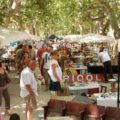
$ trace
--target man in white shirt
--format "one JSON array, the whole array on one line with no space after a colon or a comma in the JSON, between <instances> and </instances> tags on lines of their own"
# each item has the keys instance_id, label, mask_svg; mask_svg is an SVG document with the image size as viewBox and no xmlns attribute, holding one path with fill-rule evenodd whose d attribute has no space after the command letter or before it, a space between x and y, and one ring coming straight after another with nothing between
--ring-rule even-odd
<instances>
[{"instance_id":1,"label":"man in white shirt","mask_svg":"<svg viewBox=\"0 0 120 120\"><path fill-rule=\"evenodd\" d=\"M37 93L37 84L33 71L35 70L35 66L36 66L34 61L31 60L28 64L28 66L22 70L20 78L20 90L21 88L20 95L23 99L24 97L24 99L26 103L26 110L27 120L32 120L32 117L33 109L37 107L36 97Z\"/></svg>"},{"instance_id":2,"label":"man in white shirt","mask_svg":"<svg viewBox=\"0 0 120 120\"><path fill-rule=\"evenodd\" d=\"M110 78L113 78L113 74L112 70L111 59L107 51L104 51L104 47L100 47L100 50L98 55L100 59L103 64L103 68L104 76L105 81L108 82L107 71L110 75Z\"/></svg>"},{"instance_id":3,"label":"man in white shirt","mask_svg":"<svg viewBox=\"0 0 120 120\"><path fill-rule=\"evenodd\" d=\"M48 73L48 71L50 67L50 54L53 49L52 46L47 46L47 47L45 51L44 53L43 51L41 63L44 61L43 70L43 76L45 80L45 88L46 86L45 91L47 91L49 87L48 82L49 84L49 78L50 80Z\"/></svg>"}]
</instances>

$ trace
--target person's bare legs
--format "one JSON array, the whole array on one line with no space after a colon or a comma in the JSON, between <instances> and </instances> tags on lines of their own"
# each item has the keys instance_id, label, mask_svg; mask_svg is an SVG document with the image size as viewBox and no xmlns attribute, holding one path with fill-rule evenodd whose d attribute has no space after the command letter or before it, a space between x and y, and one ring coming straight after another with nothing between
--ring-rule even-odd
<instances>
[{"instance_id":1,"label":"person's bare legs","mask_svg":"<svg viewBox=\"0 0 120 120\"><path fill-rule=\"evenodd\" d=\"M26 116L27 120L32 120L32 118L33 108L29 108L27 109L26 110Z\"/></svg>"},{"instance_id":2,"label":"person's bare legs","mask_svg":"<svg viewBox=\"0 0 120 120\"><path fill-rule=\"evenodd\" d=\"M51 99L56 99L57 97L57 93L55 91L51 91Z\"/></svg>"}]
</instances>

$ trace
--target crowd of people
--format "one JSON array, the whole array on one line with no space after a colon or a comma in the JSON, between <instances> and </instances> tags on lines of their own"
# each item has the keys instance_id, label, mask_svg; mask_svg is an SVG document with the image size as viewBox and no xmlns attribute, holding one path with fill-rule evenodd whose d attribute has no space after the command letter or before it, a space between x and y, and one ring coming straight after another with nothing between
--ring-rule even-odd
<instances>
[{"instance_id":1,"label":"crowd of people","mask_svg":"<svg viewBox=\"0 0 120 120\"><path fill-rule=\"evenodd\" d=\"M62 72L63 74L62 67L63 67L61 63L61 55L60 53L63 49L63 54L65 54L65 47L58 45L60 46L55 46L54 42L52 41L46 42L48 43L41 42L40 48L36 50L34 42L33 44L18 44L17 46L14 50L14 65L18 75L19 75L20 91L20 95L24 100L26 104L26 110L25 108L26 114L26 120L32 120L32 116L33 110L37 108L37 103L36 96L38 95L37 90L37 83L36 76L34 73L35 68L37 63L40 71L39 75L43 77L45 82L44 92L45 91L50 91L51 95L51 98L56 98L58 93L61 91L61 81L63 81L63 77ZM10 78L6 69L4 63L1 59L0 64L0 107L2 104L2 96L4 97L5 103L5 114L7 115L11 115L10 111L9 113L10 105L10 95L7 86L9 82L10 84ZM103 53L103 49L101 48L99 55L99 56L101 60L104 65L105 73L104 71L105 80L107 81L108 79L106 75L106 69L109 67L111 78L113 77L112 74L110 58L108 54L107 53ZM68 56L72 56L71 55L70 51ZM103 54L105 54L106 59L105 59ZM15 120L11 118L10 120Z\"/></svg>"},{"instance_id":2,"label":"crowd of people","mask_svg":"<svg viewBox=\"0 0 120 120\"><path fill-rule=\"evenodd\" d=\"M37 83L36 76L34 73L34 71L38 62L38 64L40 71L39 75L41 75L44 79L45 83L45 87L44 90L47 91L51 91L51 97L53 98L57 97L57 92L61 90L60 80L61 82L62 80L62 72L61 68L59 64L60 57L59 53L59 49L53 49L52 42L48 43L41 43L41 47L36 51L35 50L34 44L31 45L27 44L18 44L18 45L14 50L14 62L15 70L16 70L19 77L20 89L20 95L24 100L26 104L25 113L26 111L26 120L32 120L32 116L33 110L37 108L37 103L36 96L38 96L37 89ZM8 76L8 72L5 66L4 61L1 60L0 63L0 80L1 78L0 85L0 106L2 106L2 96L4 97L5 103L5 115L11 115L10 111L10 100L13 98L10 98L10 95L7 87L9 82L10 82L10 77Z\"/></svg>"}]
</instances>

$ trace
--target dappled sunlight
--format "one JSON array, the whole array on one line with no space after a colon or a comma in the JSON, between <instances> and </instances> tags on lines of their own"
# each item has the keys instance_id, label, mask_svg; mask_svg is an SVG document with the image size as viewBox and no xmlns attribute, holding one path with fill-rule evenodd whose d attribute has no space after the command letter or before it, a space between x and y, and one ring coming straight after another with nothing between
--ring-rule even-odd
<instances>
[{"instance_id":1,"label":"dappled sunlight","mask_svg":"<svg viewBox=\"0 0 120 120\"><path fill-rule=\"evenodd\" d=\"M25 114L25 110L23 110L22 113Z\"/></svg>"},{"instance_id":2,"label":"dappled sunlight","mask_svg":"<svg viewBox=\"0 0 120 120\"><path fill-rule=\"evenodd\" d=\"M46 102L42 100L41 100L37 102L38 106L42 106L46 104Z\"/></svg>"},{"instance_id":3,"label":"dappled sunlight","mask_svg":"<svg viewBox=\"0 0 120 120\"><path fill-rule=\"evenodd\" d=\"M5 112L1 112L2 115L5 115Z\"/></svg>"},{"instance_id":4,"label":"dappled sunlight","mask_svg":"<svg viewBox=\"0 0 120 120\"><path fill-rule=\"evenodd\" d=\"M15 105L10 108L12 109L16 109L21 108L19 109L24 108L25 108L25 104L18 104L20 105Z\"/></svg>"}]
</instances>

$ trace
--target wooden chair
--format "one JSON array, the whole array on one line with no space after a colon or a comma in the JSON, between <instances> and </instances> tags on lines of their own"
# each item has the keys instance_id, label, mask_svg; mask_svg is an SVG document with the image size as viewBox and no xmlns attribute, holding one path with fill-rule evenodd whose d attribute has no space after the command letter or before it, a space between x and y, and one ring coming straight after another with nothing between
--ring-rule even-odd
<instances>
[{"instance_id":1,"label":"wooden chair","mask_svg":"<svg viewBox=\"0 0 120 120\"><path fill-rule=\"evenodd\" d=\"M54 116L58 115L62 116L66 105L66 101L63 100L51 99L47 102L49 103L45 106L43 106L44 110L44 118L46 119L47 116L51 114L52 116L56 115Z\"/></svg>"},{"instance_id":2,"label":"wooden chair","mask_svg":"<svg viewBox=\"0 0 120 120\"><path fill-rule=\"evenodd\" d=\"M83 120L103 120L104 119L105 111L105 107L104 106L100 106L93 104L88 104L85 111L85 119Z\"/></svg>"},{"instance_id":3,"label":"wooden chair","mask_svg":"<svg viewBox=\"0 0 120 120\"><path fill-rule=\"evenodd\" d=\"M74 120L78 119L76 120L83 120L84 115L83 117L84 113L86 104L79 103L71 102L67 102L65 112L64 111L65 115L66 116L70 116L74 118L76 119Z\"/></svg>"},{"instance_id":4,"label":"wooden chair","mask_svg":"<svg viewBox=\"0 0 120 120\"><path fill-rule=\"evenodd\" d=\"M110 107L106 107L105 116L105 120L120 120L120 108Z\"/></svg>"}]
</instances>

